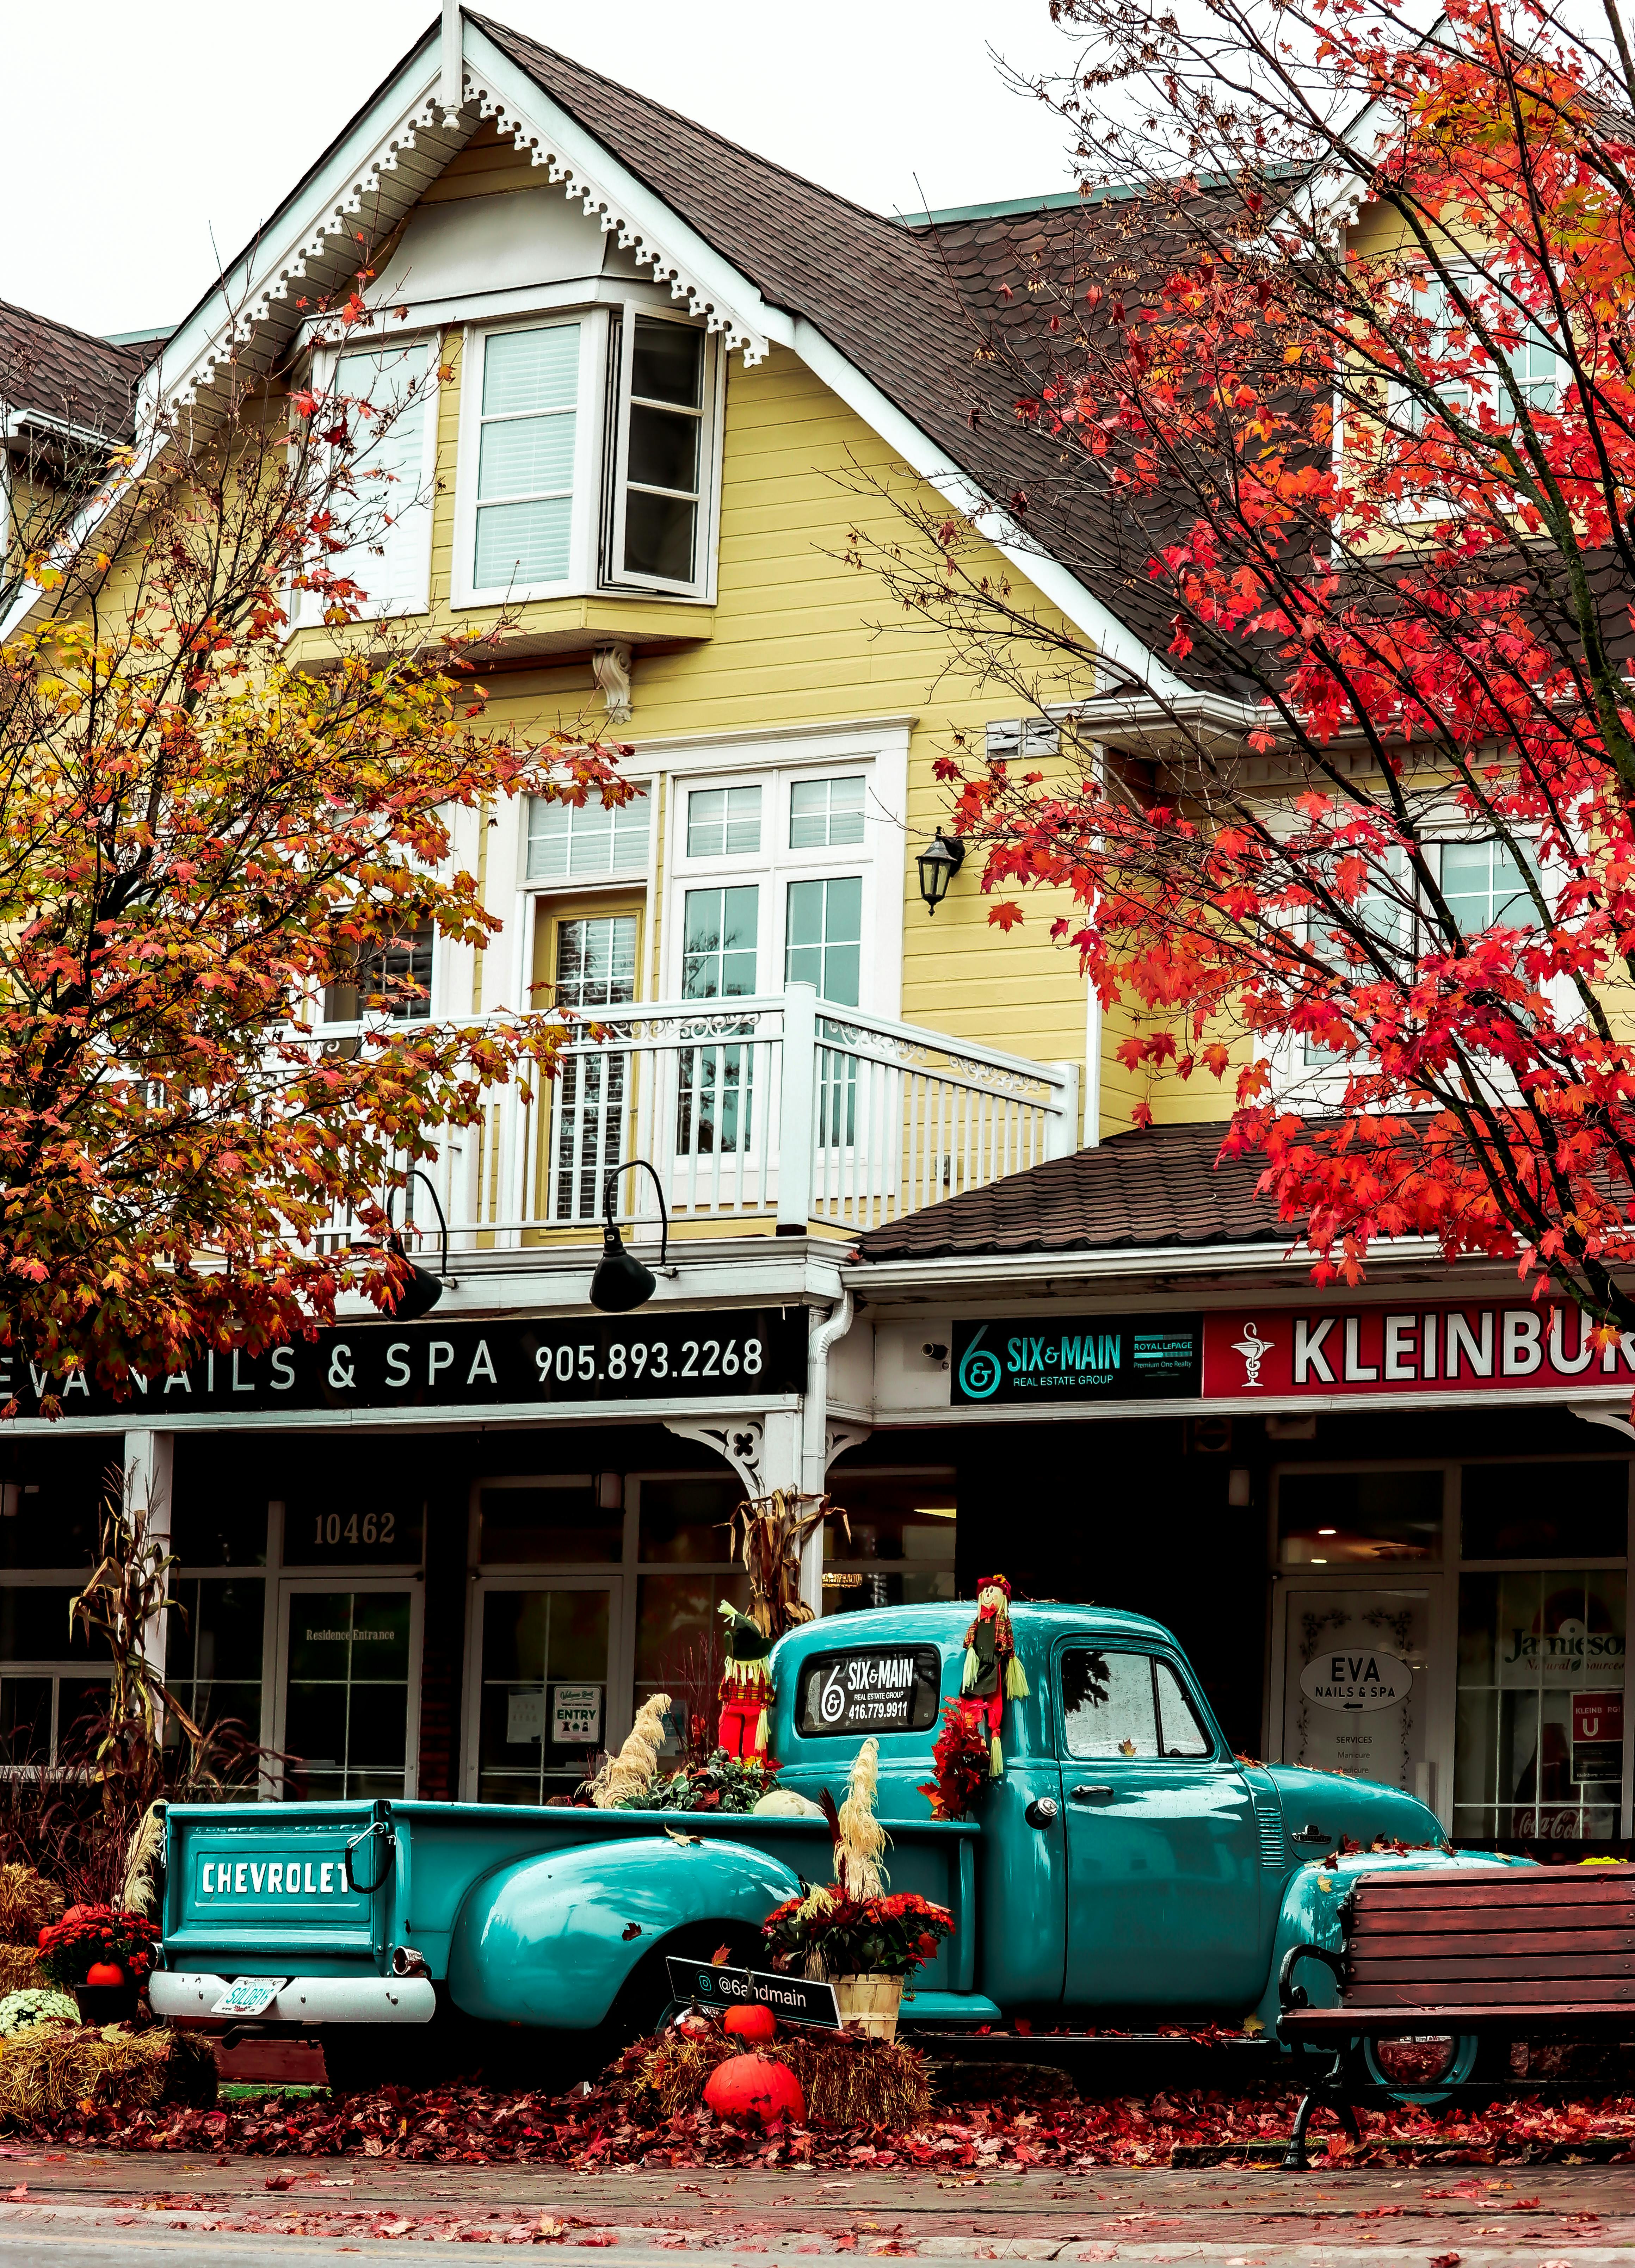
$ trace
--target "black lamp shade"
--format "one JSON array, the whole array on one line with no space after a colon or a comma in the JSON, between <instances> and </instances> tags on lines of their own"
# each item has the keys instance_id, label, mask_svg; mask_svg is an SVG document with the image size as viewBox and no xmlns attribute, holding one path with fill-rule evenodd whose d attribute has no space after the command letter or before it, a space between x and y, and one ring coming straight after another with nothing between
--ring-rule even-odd
<instances>
[{"instance_id":1,"label":"black lamp shade","mask_svg":"<svg viewBox=\"0 0 1635 2268\"><path fill-rule=\"evenodd\" d=\"M959 838L946 838L939 828L931 845L918 854L917 862L922 897L932 915L946 895L950 881L963 863L964 845Z\"/></svg>"},{"instance_id":2,"label":"black lamp shade","mask_svg":"<svg viewBox=\"0 0 1635 2268\"><path fill-rule=\"evenodd\" d=\"M616 1314L626 1313L647 1302L656 1289L656 1276L626 1250L617 1229L609 1222L604 1229L604 1251L593 1277L589 1292L590 1304L600 1311Z\"/></svg>"}]
</instances>

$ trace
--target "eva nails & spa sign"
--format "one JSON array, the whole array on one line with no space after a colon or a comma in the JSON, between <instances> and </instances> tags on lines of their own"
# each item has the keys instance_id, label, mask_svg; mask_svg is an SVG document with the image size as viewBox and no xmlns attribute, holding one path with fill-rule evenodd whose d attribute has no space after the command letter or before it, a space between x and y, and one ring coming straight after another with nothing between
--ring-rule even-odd
<instances>
[{"instance_id":1,"label":"eva nails & spa sign","mask_svg":"<svg viewBox=\"0 0 1635 2268\"><path fill-rule=\"evenodd\" d=\"M1626 1334L1605 1348L1594 1344L1594 1323L1579 1310L1539 1304L1406 1304L1349 1309L1316 1307L1287 1310L1259 1307L1209 1314L1203 1322L1203 1395L1209 1399L1295 1401L1539 1391L1558 1395L1594 1387L1635 1385L1635 1335Z\"/></svg>"}]
</instances>

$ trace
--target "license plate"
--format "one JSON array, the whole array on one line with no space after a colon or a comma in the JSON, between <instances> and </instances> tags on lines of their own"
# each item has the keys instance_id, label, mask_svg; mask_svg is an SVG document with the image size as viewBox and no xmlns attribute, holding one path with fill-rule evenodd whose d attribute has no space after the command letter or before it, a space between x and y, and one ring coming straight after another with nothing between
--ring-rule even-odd
<instances>
[{"instance_id":1,"label":"license plate","mask_svg":"<svg viewBox=\"0 0 1635 2268\"><path fill-rule=\"evenodd\" d=\"M265 2012L272 2004L279 1992L291 1980L285 1977L247 1977L237 1979L210 2009L210 2015L254 2016Z\"/></svg>"}]
</instances>

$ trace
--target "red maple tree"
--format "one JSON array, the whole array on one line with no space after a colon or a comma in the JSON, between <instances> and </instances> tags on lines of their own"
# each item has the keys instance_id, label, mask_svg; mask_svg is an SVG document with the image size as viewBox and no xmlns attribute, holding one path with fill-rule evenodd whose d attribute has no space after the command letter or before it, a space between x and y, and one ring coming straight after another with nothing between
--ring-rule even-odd
<instances>
[{"instance_id":1,"label":"red maple tree","mask_svg":"<svg viewBox=\"0 0 1635 2268\"><path fill-rule=\"evenodd\" d=\"M1635 709L1628 672L1635 583L1635 73L1613 0L1604 39L1577 38L1539 9L1452 0L1427 34L1376 0L1205 0L1181 23L1101 0L1053 0L1052 13L1084 42L1072 79L1049 91L1078 136L1083 207L989 310L973 308L980 357L1008 368L1022 425L1050 444L1052 471L998 509L1147 630L1148 667L1098 650L994 572L972 523L930 512L885 571L907 604L946 623L979 666L1022 688L1062 736L1056 761L954 745L941 762L957 829L983 852L993 923L1013 927L1030 888L1064 887L1079 910L1052 928L1131 1024L1118 1054L1135 1074L1228 1082L1227 1150L1259 1153L1266 1187L1326 1278L1356 1281L1376 1239L1423 1234L1447 1255L1513 1258L1536 1292L1581 1303L1606 1332L1635 1325L1635 1300L1617 1282L1635 1244L1635 1058L1626 990L1635 970Z\"/></svg>"}]
</instances>

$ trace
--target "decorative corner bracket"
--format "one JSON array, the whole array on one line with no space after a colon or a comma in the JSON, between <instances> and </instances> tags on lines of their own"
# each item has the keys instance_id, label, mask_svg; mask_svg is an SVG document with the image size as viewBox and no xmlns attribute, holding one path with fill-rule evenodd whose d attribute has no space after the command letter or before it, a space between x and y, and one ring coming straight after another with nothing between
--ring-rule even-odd
<instances>
[{"instance_id":1,"label":"decorative corner bracket","mask_svg":"<svg viewBox=\"0 0 1635 2268\"><path fill-rule=\"evenodd\" d=\"M665 1418L666 1430L714 1451L731 1465L748 1497L755 1498L764 1493L762 1479L763 1425L760 1420L699 1418L696 1419Z\"/></svg>"},{"instance_id":2,"label":"decorative corner bracket","mask_svg":"<svg viewBox=\"0 0 1635 2268\"><path fill-rule=\"evenodd\" d=\"M632 717L632 650L628 644L614 643L596 646L593 652L593 673L602 696L607 720L611 725L627 724Z\"/></svg>"}]
</instances>

